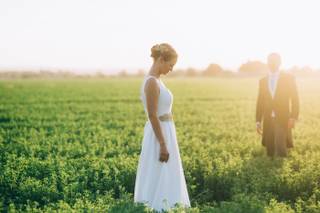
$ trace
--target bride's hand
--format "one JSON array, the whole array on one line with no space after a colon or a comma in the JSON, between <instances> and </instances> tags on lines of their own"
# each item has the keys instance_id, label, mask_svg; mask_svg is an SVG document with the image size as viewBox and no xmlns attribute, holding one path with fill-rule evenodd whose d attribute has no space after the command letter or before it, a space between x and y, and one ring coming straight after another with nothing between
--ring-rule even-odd
<instances>
[{"instance_id":1,"label":"bride's hand","mask_svg":"<svg viewBox=\"0 0 320 213\"><path fill-rule=\"evenodd\" d=\"M159 157L160 162L167 162L169 158L169 154L166 146L165 143L162 143L160 146L160 159Z\"/></svg>"}]
</instances>

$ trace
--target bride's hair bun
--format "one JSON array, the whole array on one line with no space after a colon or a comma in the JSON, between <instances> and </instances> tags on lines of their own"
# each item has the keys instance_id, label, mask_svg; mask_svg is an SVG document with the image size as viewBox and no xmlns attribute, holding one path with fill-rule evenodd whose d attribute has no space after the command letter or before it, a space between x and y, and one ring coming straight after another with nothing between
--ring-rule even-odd
<instances>
[{"instance_id":1,"label":"bride's hair bun","mask_svg":"<svg viewBox=\"0 0 320 213\"><path fill-rule=\"evenodd\" d=\"M161 45L158 44L154 45L151 49L151 57L154 57L152 58L157 59L161 54L160 46Z\"/></svg>"},{"instance_id":2,"label":"bride's hair bun","mask_svg":"<svg viewBox=\"0 0 320 213\"><path fill-rule=\"evenodd\" d=\"M151 57L155 60L157 60L160 56L163 57L164 60L169 61L169 60L176 59L178 55L172 46L166 43L160 43L162 44L157 44L153 46L152 45L151 52Z\"/></svg>"}]
</instances>

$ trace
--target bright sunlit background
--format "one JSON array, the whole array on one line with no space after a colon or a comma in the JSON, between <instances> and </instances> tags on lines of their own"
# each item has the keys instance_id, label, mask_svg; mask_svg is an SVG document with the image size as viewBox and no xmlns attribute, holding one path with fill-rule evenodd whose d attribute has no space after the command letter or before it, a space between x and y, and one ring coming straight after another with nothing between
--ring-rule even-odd
<instances>
[{"instance_id":1,"label":"bright sunlit background","mask_svg":"<svg viewBox=\"0 0 320 213\"><path fill-rule=\"evenodd\" d=\"M148 69L151 63L150 52L151 45L161 42L169 42L176 48L179 54L179 60L176 67L181 68L193 67L202 69L212 63L217 63L228 69L236 69L243 63L249 60L258 60L265 61L267 54L274 51L279 52L283 59L283 67L288 68L294 66L309 66L313 68L320 68L319 52L320 48L320 30L319 26L320 14L318 1L270 0L225 0L221 1L205 0L192 1L180 0L164 0L160 1L146 0L100 0L1 0L0 5L0 68L5 69L71 69L80 72L97 69L106 70L112 72L123 69L131 70L140 69Z\"/></svg>"}]
</instances>

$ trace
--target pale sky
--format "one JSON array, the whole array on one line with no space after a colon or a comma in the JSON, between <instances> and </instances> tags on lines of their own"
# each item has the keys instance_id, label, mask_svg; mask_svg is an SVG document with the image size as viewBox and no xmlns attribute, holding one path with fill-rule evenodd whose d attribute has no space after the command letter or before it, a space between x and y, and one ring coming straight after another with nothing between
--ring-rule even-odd
<instances>
[{"instance_id":1,"label":"pale sky","mask_svg":"<svg viewBox=\"0 0 320 213\"><path fill-rule=\"evenodd\" d=\"M124 69L147 69L151 66L150 49L155 43L168 42L177 50L179 57L176 68L184 68L191 67L203 69L211 63L218 63L224 68L235 69L249 60L258 60L265 61L269 52L277 52L281 54L284 68L289 68L295 65L300 66L309 66L320 69L320 2L316 0L210 0L198 0L194 1L182 0L101 0L0 0L0 68L29 68L89 69L115 70Z\"/></svg>"}]
</instances>

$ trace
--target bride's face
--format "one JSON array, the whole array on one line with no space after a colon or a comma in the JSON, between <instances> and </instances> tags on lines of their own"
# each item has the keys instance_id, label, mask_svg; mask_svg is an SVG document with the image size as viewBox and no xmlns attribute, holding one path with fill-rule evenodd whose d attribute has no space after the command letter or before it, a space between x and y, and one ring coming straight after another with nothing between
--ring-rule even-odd
<instances>
[{"instance_id":1,"label":"bride's face","mask_svg":"<svg viewBox=\"0 0 320 213\"><path fill-rule=\"evenodd\" d=\"M177 61L177 59L173 59L168 61L166 61L162 59L161 60L161 74L164 74L165 75L173 70L173 68Z\"/></svg>"}]
</instances>

